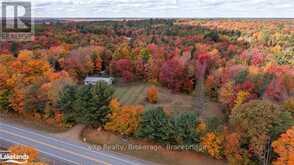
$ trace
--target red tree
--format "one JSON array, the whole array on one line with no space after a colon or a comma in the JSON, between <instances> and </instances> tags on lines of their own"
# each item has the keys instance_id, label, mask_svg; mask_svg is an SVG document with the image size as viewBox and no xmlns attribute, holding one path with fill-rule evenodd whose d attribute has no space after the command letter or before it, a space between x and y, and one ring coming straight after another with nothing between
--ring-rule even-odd
<instances>
[{"instance_id":1,"label":"red tree","mask_svg":"<svg viewBox=\"0 0 294 165\"><path fill-rule=\"evenodd\" d=\"M175 91L180 91L181 88L185 79L184 67L177 61L175 60L167 60L162 66L160 72L159 79L162 84L163 85Z\"/></svg>"}]
</instances>

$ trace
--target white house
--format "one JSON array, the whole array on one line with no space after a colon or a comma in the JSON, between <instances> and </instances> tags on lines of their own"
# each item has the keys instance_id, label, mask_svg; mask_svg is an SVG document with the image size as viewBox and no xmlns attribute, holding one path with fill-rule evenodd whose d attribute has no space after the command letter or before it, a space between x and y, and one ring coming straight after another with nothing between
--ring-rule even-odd
<instances>
[{"instance_id":1,"label":"white house","mask_svg":"<svg viewBox=\"0 0 294 165\"><path fill-rule=\"evenodd\" d=\"M84 81L84 84L87 85L94 85L98 82L105 82L109 85L111 85L113 82L113 78L111 77L86 77Z\"/></svg>"}]
</instances>

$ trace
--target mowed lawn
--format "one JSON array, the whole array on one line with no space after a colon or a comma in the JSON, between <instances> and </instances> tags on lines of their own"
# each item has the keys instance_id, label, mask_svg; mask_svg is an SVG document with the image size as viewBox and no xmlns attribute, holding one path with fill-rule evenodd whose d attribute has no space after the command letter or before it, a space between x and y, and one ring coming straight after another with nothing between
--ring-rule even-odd
<instances>
[{"instance_id":1,"label":"mowed lawn","mask_svg":"<svg viewBox=\"0 0 294 165\"><path fill-rule=\"evenodd\" d=\"M143 83L138 83L140 84L121 85L115 85L115 90L114 97L115 97L119 100L121 104L126 105L132 105L143 104L145 100L146 96L146 91L148 87L148 85Z\"/></svg>"},{"instance_id":2,"label":"mowed lawn","mask_svg":"<svg viewBox=\"0 0 294 165\"><path fill-rule=\"evenodd\" d=\"M158 93L158 103L156 104L149 104L146 100L147 94L147 90L150 85L149 85L145 83L130 83L132 84L122 85L115 85L115 90L114 97L118 99L122 105L142 105L146 107L144 108L148 108L156 106L160 106L172 112L176 112L191 111L192 109L192 96L181 94L176 94L165 88L159 87L157 87L159 92Z\"/></svg>"},{"instance_id":3,"label":"mowed lawn","mask_svg":"<svg viewBox=\"0 0 294 165\"><path fill-rule=\"evenodd\" d=\"M189 111L193 111L196 109L192 107L198 103L192 104L195 99L191 95L175 93L171 92L171 90L162 87L158 87L158 104L151 104L146 101L147 94L147 90L150 85L146 83L131 83L129 84L118 84L114 85L115 90L114 97L118 99L122 105L143 105L147 109L154 107L158 107L159 106L164 108L166 112L170 114L185 112ZM211 117L218 117L223 118L223 112L221 111L222 107L217 103L209 101L207 105L206 110L199 116L203 119Z\"/></svg>"}]
</instances>

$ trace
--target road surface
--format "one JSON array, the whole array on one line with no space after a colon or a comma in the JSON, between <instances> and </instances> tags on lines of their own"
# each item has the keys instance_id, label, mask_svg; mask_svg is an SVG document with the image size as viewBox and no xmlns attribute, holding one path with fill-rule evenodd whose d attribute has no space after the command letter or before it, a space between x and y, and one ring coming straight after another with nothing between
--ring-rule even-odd
<instances>
[{"instance_id":1,"label":"road surface","mask_svg":"<svg viewBox=\"0 0 294 165\"><path fill-rule=\"evenodd\" d=\"M138 160L131 157L114 153L101 151L96 151L92 149L87 145L82 143L74 142L70 142L64 139L54 137L48 134L17 126L5 123L0 122L0 139L1 143L11 144L21 144L34 147L34 148L38 149L42 156L46 156L55 160L65 162L61 164L77 165L149 165L153 163ZM60 164L62 163L55 163Z\"/></svg>"}]
</instances>

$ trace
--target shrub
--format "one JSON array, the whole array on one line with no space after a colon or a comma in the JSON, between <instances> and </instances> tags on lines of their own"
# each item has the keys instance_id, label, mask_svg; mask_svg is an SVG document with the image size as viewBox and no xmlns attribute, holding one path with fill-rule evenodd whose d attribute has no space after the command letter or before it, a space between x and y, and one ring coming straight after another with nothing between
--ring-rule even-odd
<instances>
[{"instance_id":1,"label":"shrub","mask_svg":"<svg viewBox=\"0 0 294 165\"><path fill-rule=\"evenodd\" d=\"M145 111L142 115L140 122L138 131L136 132L136 136L142 138L146 138L163 143L167 143L171 141L172 137L172 129L169 121L167 117L162 108L158 107L159 108L153 108Z\"/></svg>"},{"instance_id":2,"label":"shrub","mask_svg":"<svg viewBox=\"0 0 294 165\"><path fill-rule=\"evenodd\" d=\"M112 111L112 113L110 117L110 121L106 123L105 128L107 130L117 132L123 135L130 135L134 134L138 127L139 123L140 115L144 110L142 106L125 106L118 109L115 108L115 111Z\"/></svg>"},{"instance_id":3,"label":"shrub","mask_svg":"<svg viewBox=\"0 0 294 165\"><path fill-rule=\"evenodd\" d=\"M158 99L158 91L156 87L154 86L150 87L147 89L147 99L149 103L157 103Z\"/></svg>"}]
</instances>

